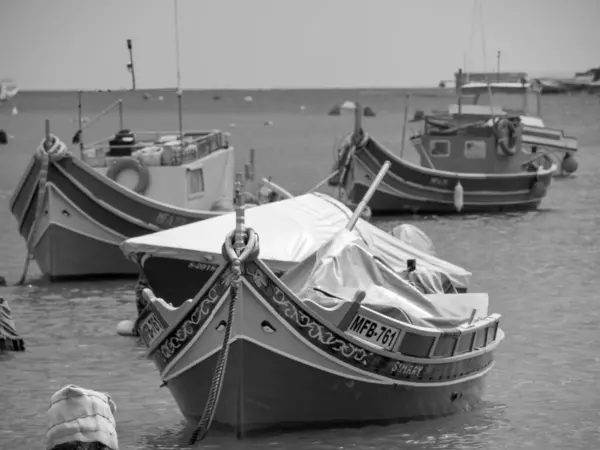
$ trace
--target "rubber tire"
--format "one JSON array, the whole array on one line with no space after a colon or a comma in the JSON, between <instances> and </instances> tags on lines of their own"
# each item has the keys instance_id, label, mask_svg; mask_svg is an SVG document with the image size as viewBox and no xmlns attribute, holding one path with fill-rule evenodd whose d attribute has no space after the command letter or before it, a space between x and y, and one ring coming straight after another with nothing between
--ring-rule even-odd
<instances>
[{"instance_id":1,"label":"rubber tire","mask_svg":"<svg viewBox=\"0 0 600 450\"><path fill-rule=\"evenodd\" d=\"M141 195L144 195L149 187L150 181L150 174L148 168L140 164L139 161L133 158L123 158L116 161L107 171L106 176L110 179L116 182L117 179L121 172L128 170L134 170L138 175L138 181L133 191Z\"/></svg>"}]
</instances>

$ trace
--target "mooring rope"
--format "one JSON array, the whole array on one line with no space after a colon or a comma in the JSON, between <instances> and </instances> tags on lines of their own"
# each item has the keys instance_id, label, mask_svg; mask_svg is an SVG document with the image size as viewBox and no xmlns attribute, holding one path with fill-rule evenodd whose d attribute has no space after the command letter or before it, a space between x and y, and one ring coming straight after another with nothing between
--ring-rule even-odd
<instances>
[{"instance_id":1,"label":"mooring rope","mask_svg":"<svg viewBox=\"0 0 600 450\"><path fill-rule=\"evenodd\" d=\"M36 152L36 157L40 158L42 163L39 176L37 191L37 200L33 224L27 237L27 255L21 278L17 284L24 284L29 267L30 262L33 257L33 241L40 223L40 219L43 215L49 165L51 161L57 161L69 155L67 147L57 136L51 134L41 142Z\"/></svg>"},{"instance_id":2,"label":"mooring rope","mask_svg":"<svg viewBox=\"0 0 600 450\"><path fill-rule=\"evenodd\" d=\"M244 229L244 212L241 197L241 190L236 187L236 228L227 236L223 248L223 256L231 264L232 277L230 283L230 300L227 321L222 346L219 352L211 383L207 400L203 413L190 438L189 444L193 445L205 438L210 428L216 409L221 391L228 360L231 333L234 317L236 304L239 299L242 279L242 263L250 257L258 254L258 237L251 228Z\"/></svg>"}]
</instances>

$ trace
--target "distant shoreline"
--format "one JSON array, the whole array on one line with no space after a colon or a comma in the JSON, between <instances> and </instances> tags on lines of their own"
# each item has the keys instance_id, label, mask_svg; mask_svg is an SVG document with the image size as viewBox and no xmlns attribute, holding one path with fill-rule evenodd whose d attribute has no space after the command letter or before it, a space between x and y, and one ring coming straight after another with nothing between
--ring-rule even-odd
<instances>
[{"instance_id":1,"label":"distant shoreline","mask_svg":"<svg viewBox=\"0 0 600 450\"><path fill-rule=\"evenodd\" d=\"M439 90L439 86L406 87L393 86L388 87L325 87L303 88L222 88L207 89L201 88L186 89L182 88L183 93L188 92L207 92L211 93L242 92L303 92L326 91L379 91L383 92L392 90L397 91L410 91ZM130 89L100 89L96 90L92 89L20 89L19 94L66 93L77 93L80 91L84 93L129 93L133 92L144 93L163 93L167 92L176 93L176 88L138 88L134 91Z\"/></svg>"}]
</instances>

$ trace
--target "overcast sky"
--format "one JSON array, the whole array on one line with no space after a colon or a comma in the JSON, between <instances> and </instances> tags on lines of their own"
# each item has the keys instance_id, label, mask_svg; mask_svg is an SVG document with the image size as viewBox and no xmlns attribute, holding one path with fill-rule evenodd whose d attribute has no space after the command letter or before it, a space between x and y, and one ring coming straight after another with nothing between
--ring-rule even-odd
<instances>
[{"instance_id":1,"label":"overcast sky","mask_svg":"<svg viewBox=\"0 0 600 450\"><path fill-rule=\"evenodd\" d=\"M467 69L492 71L495 67L497 50L501 50L501 69L526 71L532 74L568 74L600 65L600 0L483 0L483 35L479 13L473 21L474 0L179 0L179 22L182 87L187 88L231 88L427 86L452 77L453 72L462 65L467 53ZM126 38L133 39L136 74L139 88L176 86L174 0L0 0L0 78L12 78L24 89L114 89L130 87L130 78L125 66L128 60Z\"/></svg>"}]
</instances>

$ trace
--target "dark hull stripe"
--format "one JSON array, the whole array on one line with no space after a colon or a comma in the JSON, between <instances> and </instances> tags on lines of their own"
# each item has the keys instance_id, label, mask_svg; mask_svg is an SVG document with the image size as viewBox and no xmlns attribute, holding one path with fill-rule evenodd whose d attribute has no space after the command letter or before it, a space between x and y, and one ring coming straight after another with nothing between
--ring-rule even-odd
<instances>
[{"instance_id":1,"label":"dark hull stripe","mask_svg":"<svg viewBox=\"0 0 600 450\"><path fill-rule=\"evenodd\" d=\"M81 162L69 157L58 163L62 169L87 189L95 196L118 210L143 222L164 228L164 222L156 220L159 213L165 213L173 217L174 226L178 226L215 216L217 213L206 211L188 212L175 207L165 207L159 204L150 205L145 202L152 202L134 193L127 195L114 186L103 176L98 174ZM136 195L141 199L135 199Z\"/></svg>"},{"instance_id":2,"label":"dark hull stripe","mask_svg":"<svg viewBox=\"0 0 600 450\"><path fill-rule=\"evenodd\" d=\"M376 143L373 139L369 139L363 151L357 152L357 157L367 165L369 165L369 154L376 162L380 168L388 159L391 163L390 172L400 179L419 185L426 189L434 187L438 189L445 189L431 184L432 177L442 180L448 187L445 191L449 194L453 194L454 187L458 179L466 194L477 191L488 192L506 192L507 194L530 189L536 178L548 184L552 174L548 172L540 176L536 173L523 172L512 175L499 175L489 174L484 177L478 176L469 176L469 174L457 174L449 177L445 172L430 170L423 170L416 166L408 165L396 156ZM393 187L394 183L390 176L386 176L384 181ZM366 155L361 154L366 151Z\"/></svg>"},{"instance_id":3,"label":"dark hull stripe","mask_svg":"<svg viewBox=\"0 0 600 450\"><path fill-rule=\"evenodd\" d=\"M432 201L419 201L406 198L402 198L400 192L397 196L377 190L369 203L369 207L373 214L393 214L406 213L410 214L414 213L435 214L457 214L456 208L453 204L443 203ZM479 213L510 212L533 210L537 208L541 202L541 199L532 199L531 202L499 205L483 204L465 204L460 214ZM358 203L363 198L368 188L364 185L355 182L349 195L350 201Z\"/></svg>"},{"instance_id":4,"label":"dark hull stripe","mask_svg":"<svg viewBox=\"0 0 600 450\"><path fill-rule=\"evenodd\" d=\"M11 211L19 223L21 223L31 203L32 197L36 189L41 166L41 162L37 159L33 158L33 163L30 170L23 175L23 181L14 193L10 208L11 206Z\"/></svg>"},{"instance_id":5,"label":"dark hull stripe","mask_svg":"<svg viewBox=\"0 0 600 450\"><path fill-rule=\"evenodd\" d=\"M238 339L232 343L221 396L215 417L215 425L230 429L242 436L248 432L285 428L311 428L397 422L448 415L470 408L479 402L483 394L484 376L445 386L407 387L352 380L306 365L271 351L250 341ZM216 361L215 354L167 383L184 416L196 422L202 414Z\"/></svg>"}]
</instances>

